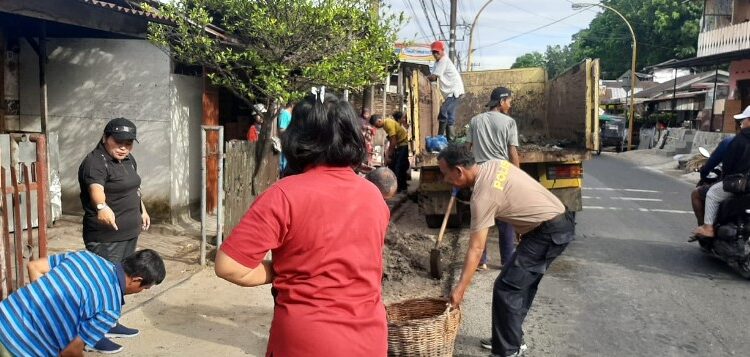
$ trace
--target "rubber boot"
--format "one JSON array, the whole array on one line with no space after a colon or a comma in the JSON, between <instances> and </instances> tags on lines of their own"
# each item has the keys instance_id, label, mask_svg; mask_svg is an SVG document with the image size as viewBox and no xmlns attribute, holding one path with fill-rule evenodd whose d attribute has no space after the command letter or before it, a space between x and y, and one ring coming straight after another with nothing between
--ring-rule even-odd
<instances>
[{"instance_id":1,"label":"rubber boot","mask_svg":"<svg viewBox=\"0 0 750 357\"><path fill-rule=\"evenodd\" d=\"M446 128L446 137L449 142L451 142L455 140L455 126L453 125L447 125Z\"/></svg>"},{"instance_id":2,"label":"rubber boot","mask_svg":"<svg viewBox=\"0 0 750 357\"><path fill-rule=\"evenodd\" d=\"M445 135L446 128L445 127L445 122L439 122L438 130L437 135Z\"/></svg>"}]
</instances>

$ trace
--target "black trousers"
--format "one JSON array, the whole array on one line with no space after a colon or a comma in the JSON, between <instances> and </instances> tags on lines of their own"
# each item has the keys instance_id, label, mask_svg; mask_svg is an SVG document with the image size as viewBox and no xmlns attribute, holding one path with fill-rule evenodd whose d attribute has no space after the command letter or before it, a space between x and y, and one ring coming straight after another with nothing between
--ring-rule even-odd
<instances>
[{"instance_id":1,"label":"black trousers","mask_svg":"<svg viewBox=\"0 0 750 357\"><path fill-rule=\"evenodd\" d=\"M510 261L506 263L501 273L494 283L492 305L492 353L497 355L504 356L517 352L522 343L523 334L522 327L523 322L533 302L540 282L545 272L553 261L561 254L575 235L574 212L568 212L543 223L533 230L524 235Z\"/></svg>"},{"instance_id":2,"label":"black trousers","mask_svg":"<svg viewBox=\"0 0 750 357\"><path fill-rule=\"evenodd\" d=\"M398 146L395 150L394 156L388 166L394 173L397 179L397 191L400 192L406 190L408 185L407 181L407 177L409 174L409 152L408 145Z\"/></svg>"},{"instance_id":3,"label":"black trousers","mask_svg":"<svg viewBox=\"0 0 750 357\"><path fill-rule=\"evenodd\" d=\"M108 260L113 263L121 263L123 259L134 253L137 245L137 237L128 240L113 242L85 242L86 249Z\"/></svg>"}]
</instances>

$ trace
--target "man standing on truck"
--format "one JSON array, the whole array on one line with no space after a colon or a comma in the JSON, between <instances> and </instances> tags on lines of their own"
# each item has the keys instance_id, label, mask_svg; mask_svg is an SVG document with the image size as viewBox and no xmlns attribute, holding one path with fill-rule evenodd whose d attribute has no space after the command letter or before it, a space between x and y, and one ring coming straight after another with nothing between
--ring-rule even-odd
<instances>
[{"instance_id":1,"label":"man standing on truck","mask_svg":"<svg viewBox=\"0 0 750 357\"><path fill-rule=\"evenodd\" d=\"M460 305L474 275L487 239L488 230L498 219L513 225L517 232L524 234L519 246L494 283L492 306L492 335L491 342L492 356L521 356L526 348L523 342L522 324L530 308L541 280L550 265L574 238L574 217L557 197L521 169L504 160L490 160L481 165L476 165L472 154L467 148L452 144L438 154L438 164L446 182L458 188L472 188L471 209L471 235L462 272L458 283L452 291L450 297L450 304L455 307Z\"/></svg>"},{"instance_id":2,"label":"man standing on truck","mask_svg":"<svg viewBox=\"0 0 750 357\"><path fill-rule=\"evenodd\" d=\"M455 66L445 52L445 44L441 41L436 41L431 44L431 52L436 61L434 65L431 74L427 77L431 81L438 81L444 101L440 108L438 119L439 122L438 135L445 135L449 141L455 140L455 114L459 103L459 99L464 93L464 85L460 74Z\"/></svg>"},{"instance_id":3,"label":"man standing on truck","mask_svg":"<svg viewBox=\"0 0 750 357\"><path fill-rule=\"evenodd\" d=\"M501 160L510 161L515 167L520 167L520 161L517 149L518 145L518 133L515 120L509 116L512 99L512 91L505 87L497 87L491 93L490 100L486 105L489 111L476 115L471 119L468 140L471 146L475 161L478 165L491 160ZM502 267L508 261L514 252L515 232L512 225L496 219L495 223L499 232L500 263ZM485 246L480 262L479 269L483 270L487 269L487 250Z\"/></svg>"}]
</instances>

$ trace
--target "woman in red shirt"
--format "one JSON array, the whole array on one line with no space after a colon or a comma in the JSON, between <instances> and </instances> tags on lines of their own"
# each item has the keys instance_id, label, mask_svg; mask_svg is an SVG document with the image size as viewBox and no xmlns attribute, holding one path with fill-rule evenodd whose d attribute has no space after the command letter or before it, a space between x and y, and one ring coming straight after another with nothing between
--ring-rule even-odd
<instances>
[{"instance_id":1,"label":"woman in red shirt","mask_svg":"<svg viewBox=\"0 0 750 357\"><path fill-rule=\"evenodd\" d=\"M217 255L215 270L218 276L241 286L254 286L271 283L277 292L274 313L266 355L279 357L296 356L385 356L387 352L387 331L385 311L381 296L382 252L390 213L378 189L351 169L362 162L365 156L361 126L355 113L347 102L328 94L324 103L313 95L294 107L293 120L282 139L282 149L287 158L289 170L298 174L285 177L259 196L222 246ZM262 261L269 249L273 256L273 261Z\"/></svg>"}]
</instances>

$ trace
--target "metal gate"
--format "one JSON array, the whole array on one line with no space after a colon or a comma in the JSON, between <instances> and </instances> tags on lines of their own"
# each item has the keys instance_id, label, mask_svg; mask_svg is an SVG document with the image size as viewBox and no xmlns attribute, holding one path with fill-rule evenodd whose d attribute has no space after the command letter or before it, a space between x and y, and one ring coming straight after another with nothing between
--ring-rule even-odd
<instances>
[{"instance_id":1,"label":"metal gate","mask_svg":"<svg viewBox=\"0 0 750 357\"><path fill-rule=\"evenodd\" d=\"M26 284L26 266L29 261L47 255L47 195L48 189L47 174L47 148L45 136L40 134L10 134L0 136L0 188L2 195L0 202L2 213L2 239L0 243L0 300Z\"/></svg>"}]
</instances>

